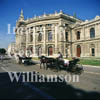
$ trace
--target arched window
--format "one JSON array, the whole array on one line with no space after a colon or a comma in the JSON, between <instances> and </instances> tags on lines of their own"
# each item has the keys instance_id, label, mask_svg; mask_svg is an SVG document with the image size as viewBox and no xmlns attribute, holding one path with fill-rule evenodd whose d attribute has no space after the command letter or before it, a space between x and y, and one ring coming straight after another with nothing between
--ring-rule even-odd
<instances>
[{"instance_id":1,"label":"arched window","mask_svg":"<svg viewBox=\"0 0 100 100\"><path fill-rule=\"evenodd\" d=\"M51 55L53 55L53 49L51 45L49 48L48 46L48 56Z\"/></svg>"},{"instance_id":2,"label":"arched window","mask_svg":"<svg viewBox=\"0 0 100 100\"><path fill-rule=\"evenodd\" d=\"M77 45L77 57L80 57L81 53L81 46L79 45Z\"/></svg>"},{"instance_id":3,"label":"arched window","mask_svg":"<svg viewBox=\"0 0 100 100\"><path fill-rule=\"evenodd\" d=\"M77 31L76 37L77 35L77 40L81 39L80 38L80 31Z\"/></svg>"},{"instance_id":4,"label":"arched window","mask_svg":"<svg viewBox=\"0 0 100 100\"><path fill-rule=\"evenodd\" d=\"M91 44L90 46L91 50L91 55L94 56L95 56L95 44Z\"/></svg>"},{"instance_id":5,"label":"arched window","mask_svg":"<svg viewBox=\"0 0 100 100\"><path fill-rule=\"evenodd\" d=\"M48 33L48 41L51 41L52 39L52 32L50 30Z\"/></svg>"},{"instance_id":6,"label":"arched window","mask_svg":"<svg viewBox=\"0 0 100 100\"><path fill-rule=\"evenodd\" d=\"M39 33L38 37L38 41L42 41L42 33Z\"/></svg>"},{"instance_id":7,"label":"arched window","mask_svg":"<svg viewBox=\"0 0 100 100\"><path fill-rule=\"evenodd\" d=\"M38 47L37 50L37 55L40 56L41 56L42 52L42 48L40 47Z\"/></svg>"},{"instance_id":8,"label":"arched window","mask_svg":"<svg viewBox=\"0 0 100 100\"><path fill-rule=\"evenodd\" d=\"M32 54L33 52L33 47L30 47L30 50Z\"/></svg>"},{"instance_id":9,"label":"arched window","mask_svg":"<svg viewBox=\"0 0 100 100\"><path fill-rule=\"evenodd\" d=\"M94 38L95 36L95 30L96 29L92 28L90 30L90 38Z\"/></svg>"},{"instance_id":10,"label":"arched window","mask_svg":"<svg viewBox=\"0 0 100 100\"><path fill-rule=\"evenodd\" d=\"M91 48L92 57L93 56L95 56L95 48Z\"/></svg>"},{"instance_id":11,"label":"arched window","mask_svg":"<svg viewBox=\"0 0 100 100\"><path fill-rule=\"evenodd\" d=\"M67 33L66 31L65 36L66 41L68 41L68 31Z\"/></svg>"}]
</instances>

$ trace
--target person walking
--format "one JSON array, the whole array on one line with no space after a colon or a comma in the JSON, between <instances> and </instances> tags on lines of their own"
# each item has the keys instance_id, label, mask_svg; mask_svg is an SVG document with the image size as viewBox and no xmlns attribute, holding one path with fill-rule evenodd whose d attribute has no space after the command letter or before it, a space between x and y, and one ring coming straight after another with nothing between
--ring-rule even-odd
<instances>
[{"instance_id":1,"label":"person walking","mask_svg":"<svg viewBox=\"0 0 100 100\"><path fill-rule=\"evenodd\" d=\"M0 59L2 62L3 60L3 56L1 54Z\"/></svg>"}]
</instances>

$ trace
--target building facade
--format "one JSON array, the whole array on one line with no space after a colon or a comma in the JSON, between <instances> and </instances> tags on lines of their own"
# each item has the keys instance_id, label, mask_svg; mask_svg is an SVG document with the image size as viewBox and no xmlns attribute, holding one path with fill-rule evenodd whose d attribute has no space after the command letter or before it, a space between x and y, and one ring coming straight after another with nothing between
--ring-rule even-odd
<instances>
[{"instance_id":1,"label":"building facade","mask_svg":"<svg viewBox=\"0 0 100 100\"><path fill-rule=\"evenodd\" d=\"M16 30L15 28L16 36L16 52L20 52L22 49L27 55L27 51L30 50L31 52L31 56L35 57L43 55L48 56L57 56L58 52L61 52L66 58L66 56L71 57L90 57L94 56L96 57L100 57L100 16L96 16L93 20L87 21L89 20L83 21L81 20L73 16L72 16L65 14L61 11L59 13L55 12L54 14L45 14L45 13L41 16L36 16L33 18L27 19L25 20L24 18L23 11L21 11L21 14L16 24Z\"/></svg>"},{"instance_id":2,"label":"building facade","mask_svg":"<svg viewBox=\"0 0 100 100\"><path fill-rule=\"evenodd\" d=\"M7 51L8 55L14 55L15 53L16 43L15 42L11 42L13 43L9 44Z\"/></svg>"}]
</instances>

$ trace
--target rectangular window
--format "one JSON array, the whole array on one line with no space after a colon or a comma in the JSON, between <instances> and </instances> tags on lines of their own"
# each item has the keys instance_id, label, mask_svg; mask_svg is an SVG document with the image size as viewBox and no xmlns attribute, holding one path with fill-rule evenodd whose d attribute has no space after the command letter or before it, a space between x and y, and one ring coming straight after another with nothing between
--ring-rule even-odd
<instances>
[{"instance_id":1,"label":"rectangular window","mask_svg":"<svg viewBox=\"0 0 100 100\"><path fill-rule=\"evenodd\" d=\"M48 31L48 41L51 41L52 39L52 31Z\"/></svg>"},{"instance_id":2,"label":"rectangular window","mask_svg":"<svg viewBox=\"0 0 100 100\"><path fill-rule=\"evenodd\" d=\"M48 24L45 26L52 26L52 24Z\"/></svg>"},{"instance_id":3,"label":"rectangular window","mask_svg":"<svg viewBox=\"0 0 100 100\"><path fill-rule=\"evenodd\" d=\"M65 36L66 41L68 41L68 31L67 33L66 31Z\"/></svg>"},{"instance_id":4,"label":"rectangular window","mask_svg":"<svg viewBox=\"0 0 100 100\"><path fill-rule=\"evenodd\" d=\"M77 35L77 40L81 39L80 38L80 32L78 30Z\"/></svg>"},{"instance_id":5,"label":"rectangular window","mask_svg":"<svg viewBox=\"0 0 100 100\"><path fill-rule=\"evenodd\" d=\"M92 48L92 56L95 56L95 50L96 49Z\"/></svg>"}]
</instances>

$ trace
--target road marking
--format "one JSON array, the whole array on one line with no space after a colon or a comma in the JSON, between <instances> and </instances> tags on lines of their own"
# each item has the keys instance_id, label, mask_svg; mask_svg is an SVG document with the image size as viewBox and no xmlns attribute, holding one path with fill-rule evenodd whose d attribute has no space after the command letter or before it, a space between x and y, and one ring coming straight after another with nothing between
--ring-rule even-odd
<instances>
[{"instance_id":1,"label":"road marking","mask_svg":"<svg viewBox=\"0 0 100 100\"><path fill-rule=\"evenodd\" d=\"M0 63L1 66L4 67L8 67L4 65L5 64Z\"/></svg>"},{"instance_id":2,"label":"road marking","mask_svg":"<svg viewBox=\"0 0 100 100\"><path fill-rule=\"evenodd\" d=\"M100 75L100 73L91 72L85 71L83 72L87 73L92 74Z\"/></svg>"},{"instance_id":3,"label":"road marking","mask_svg":"<svg viewBox=\"0 0 100 100\"><path fill-rule=\"evenodd\" d=\"M4 71L9 72L11 71L9 71L3 67L1 67Z\"/></svg>"}]
</instances>

